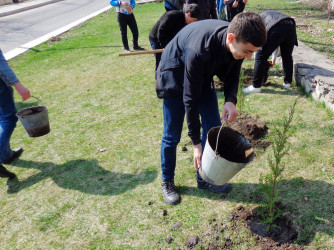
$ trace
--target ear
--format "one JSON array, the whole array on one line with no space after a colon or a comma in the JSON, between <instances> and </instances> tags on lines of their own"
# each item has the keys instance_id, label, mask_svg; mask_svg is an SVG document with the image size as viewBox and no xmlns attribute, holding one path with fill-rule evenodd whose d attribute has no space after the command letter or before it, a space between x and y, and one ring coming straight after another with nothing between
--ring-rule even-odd
<instances>
[{"instance_id":1,"label":"ear","mask_svg":"<svg viewBox=\"0 0 334 250\"><path fill-rule=\"evenodd\" d=\"M227 39L229 43L232 43L235 38L236 37L234 33L228 33L227 35Z\"/></svg>"}]
</instances>

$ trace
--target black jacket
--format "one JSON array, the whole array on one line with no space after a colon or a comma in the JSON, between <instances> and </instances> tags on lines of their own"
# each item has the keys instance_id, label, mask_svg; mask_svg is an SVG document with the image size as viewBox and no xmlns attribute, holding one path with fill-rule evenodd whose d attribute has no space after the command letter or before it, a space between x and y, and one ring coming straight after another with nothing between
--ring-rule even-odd
<instances>
[{"instance_id":1,"label":"black jacket","mask_svg":"<svg viewBox=\"0 0 334 250\"><path fill-rule=\"evenodd\" d=\"M171 11L165 12L152 29L149 35L149 39L154 42L160 44L162 48L166 47L170 40L172 40L177 33L186 25L185 14L180 10L175 10Z\"/></svg>"},{"instance_id":2,"label":"black jacket","mask_svg":"<svg viewBox=\"0 0 334 250\"><path fill-rule=\"evenodd\" d=\"M201 19L218 19L217 12L216 0L186 0L186 4L198 4L201 11Z\"/></svg>"},{"instance_id":3,"label":"black jacket","mask_svg":"<svg viewBox=\"0 0 334 250\"><path fill-rule=\"evenodd\" d=\"M264 20L265 21L266 29L268 33L269 34L272 27L273 27L280 22L284 20L291 20L296 26L295 20L287 15L284 14L280 12L272 10L267 10L269 11L262 12L260 15ZM298 42L296 38L295 45L298 46Z\"/></svg>"},{"instance_id":4,"label":"black jacket","mask_svg":"<svg viewBox=\"0 0 334 250\"><path fill-rule=\"evenodd\" d=\"M217 75L224 83L225 102L231 102L236 104L239 79L241 65L243 60L235 60L230 52L228 52L226 45L226 39L228 22L217 20L205 20L192 23L183 28L166 47L162 55L159 67L157 71L157 83L156 87L157 95L160 98L183 96L186 112L189 132L188 133L194 144L198 144L200 140L199 103L200 102L202 93L210 89L213 83L213 76Z\"/></svg>"}]
</instances>

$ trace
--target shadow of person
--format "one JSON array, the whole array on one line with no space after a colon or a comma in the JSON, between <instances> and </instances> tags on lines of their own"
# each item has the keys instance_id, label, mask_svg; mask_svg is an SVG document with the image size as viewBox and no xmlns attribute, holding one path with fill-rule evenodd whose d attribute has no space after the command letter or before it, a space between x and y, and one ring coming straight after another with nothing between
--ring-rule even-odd
<instances>
[{"instance_id":1,"label":"shadow of person","mask_svg":"<svg viewBox=\"0 0 334 250\"><path fill-rule=\"evenodd\" d=\"M15 166L26 168L34 168L39 170L40 172L31 176L26 179L21 181L16 178L14 179L8 179L7 184L8 188L7 193L16 193L23 189L27 188L45 179L50 178L60 187L66 189L77 190L85 193L97 195L118 195L136 187L136 186L150 183L154 181L157 176L157 171L143 171L137 174L128 174L113 172L104 169L99 166L98 161L94 159L90 160L79 159L69 161L62 165L57 165L50 162L39 162L20 160L20 159L15 162Z\"/></svg>"},{"instance_id":2,"label":"shadow of person","mask_svg":"<svg viewBox=\"0 0 334 250\"><path fill-rule=\"evenodd\" d=\"M278 190L279 194L278 200L281 201L285 208L283 212L289 212L298 231L298 237L297 242L302 245L309 245L314 239L316 234L319 232L325 233L333 238L334 234L334 207L333 203L334 191L334 185L320 180L309 180L299 177L289 180L281 180ZM218 195L206 190L200 190L195 187L177 186L182 196L183 195L196 196L214 200L223 200L233 201L237 203L244 203L259 205L261 204L264 198L260 190L260 184L250 183L231 183L232 191L227 195Z\"/></svg>"}]
</instances>

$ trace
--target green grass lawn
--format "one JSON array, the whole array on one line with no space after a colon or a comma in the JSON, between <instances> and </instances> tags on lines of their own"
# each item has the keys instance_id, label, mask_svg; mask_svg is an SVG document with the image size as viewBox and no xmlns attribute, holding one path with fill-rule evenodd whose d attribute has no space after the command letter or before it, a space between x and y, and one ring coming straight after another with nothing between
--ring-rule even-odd
<instances>
[{"instance_id":1,"label":"green grass lawn","mask_svg":"<svg viewBox=\"0 0 334 250\"><path fill-rule=\"evenodd\" d=\"M189 236L196 235L201 239L196 248L207 248L212 243L222 244L226 239L231 239L237 249L255 248L255 239L248 230L232 231L229 216L240 203L251 209L259 205L261 198L258 192L260 175L269 171L267 159L272 150L258 151L255 160L230 181L233 190L224 200L217 194L197 189L191 146L184 152L180 148L190 141L185 124L184 131L179 148L175 182L182 196L182 202L175 206L166 205L161 195L160 144L162 133L162 102L156 97L154 78L154 56L150 55L119 57L118 53L123 52L116 13L110 10L60 36L61 40L57 42L47 42L13 59L9 62L23 84L27 86L33 95L39 98L48 106L51 130L48 135L37 138L30 138L19 123L12 137L12 148L21 146L26 150L21 158L6 167L17 174L18 180L0 179L0 249L149 249L184 248ZM330 249L334 244L334 174L334 115L322 105L305 96L296 86L290 90L283 89L281 75L274 70L269 79L272 84L264 89L263 93L246 96L245 109L249 115L258 116L270 128L281 125L281 119L295 98L299 98L290 139L291 147L289 153L283 160L286 167L280 187L279 199L286 207L284 214L292 218L299 233L296 243L312 249ZM140 34L139 45L149 49L148 32L165 10L161 2L136 6L135 12ZM18 110L39 104L32 98L22 103L16 94ZM224 98L219 93L219 106L223 108ZM253 61L246 61L243 67L252 68ZM166 237L172 237L172 241L167 244Z\"/></svg>"}]
</instances>

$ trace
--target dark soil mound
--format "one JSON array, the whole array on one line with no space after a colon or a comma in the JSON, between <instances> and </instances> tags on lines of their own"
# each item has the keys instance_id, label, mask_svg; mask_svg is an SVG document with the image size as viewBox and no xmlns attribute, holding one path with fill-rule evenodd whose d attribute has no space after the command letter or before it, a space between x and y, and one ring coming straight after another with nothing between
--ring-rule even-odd
<instances>
[{"instance_id":1,"label":"dark soil mound","mask_svg":"<svg viewBox=\"0 0 334 250\"><path fill-rule=\"evenodd\" d=\"M271 142L268 141L258 140L264 137L267 133L268 129L265 123L260 121L258 117L255 118L243 115L240 115L234 122L230 122L226 125L236 131L237 131L245 137L250 143L252 147L257 148L264 148L264 149L271 145Z\"/></svg>"},{"instance_id":2,"label":"dark soil mound","mask_svg":"<svg viewBox=\"0 0 334 250\"><path fill-rule=\"evenodd\" d=\"M251 230L254 233L257 244L262 249L303 249L302 247L291 244L296 238L297 240L298 233L293 227L291 220L284 216L281 216L274 222L277 227L273 227L266 233L266 229L268 225L262 224L261 225L259 216L246 209L242 206L237 207L237 211L230 215L230 220L237 220L245 222L245 226Z\"/></svg>"}]
</instances>

